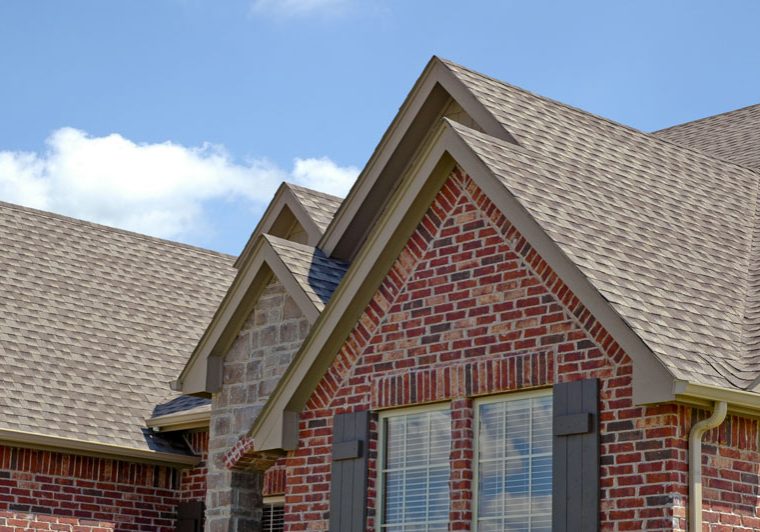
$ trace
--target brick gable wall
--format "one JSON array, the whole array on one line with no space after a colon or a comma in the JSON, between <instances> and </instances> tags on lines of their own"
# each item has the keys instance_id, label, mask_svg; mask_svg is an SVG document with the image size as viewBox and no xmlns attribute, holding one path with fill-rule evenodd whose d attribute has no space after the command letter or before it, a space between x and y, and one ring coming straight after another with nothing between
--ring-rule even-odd
<instances>
[{"instance_id":1,"label":"brick gable wall","mask_svg":"<svg viewBox=\"0 0 760 532\"><path fill-rule=\"evenodd\" d=\"M557 382L593 377L601 379L602 481L601 521L605 530L684 529L686 474L684 408L673 405L638 407L632 404L631 361L598 322L468 176L456 169L435 199L314 392L300 419L300 447L287 457L286 530L327 530L329 513L330 452L332 419L336 413L368 409L374 410L448 400L452 413L451 530L468 530L472 522L473 397L547 386ZM368 528L375 525L377 434L377 422L372 423ZM706 497L724 500L727 492L709 491L713 476L706 481ZM719 508L706 501L706 509Z\"/></svg>"},{"instance_id":2,"label":"brick gable wall","mask_svg":"<svg viewBox=\"0 0 760 532\"><path fill-rule=\"evenodd\" d=\"M131 531L173 531L175 526L175 513L178 501L202 500L205 494L205 465L203 461L196 467L179 470L171 467L37 450L0 446L0 532L18 532L22 530L52 530L82 532ZM188 437L197 446L204 459L206 432L197 432Z\"/></svg>"}]
</instances>

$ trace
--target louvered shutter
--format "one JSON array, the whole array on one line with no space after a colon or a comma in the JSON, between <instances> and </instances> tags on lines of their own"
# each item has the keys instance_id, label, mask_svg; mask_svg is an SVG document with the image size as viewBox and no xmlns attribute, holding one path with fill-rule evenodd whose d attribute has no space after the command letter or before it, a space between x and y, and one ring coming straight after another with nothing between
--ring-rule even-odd
<instances>
[{"instance_id":1,"label":"louvered shutter","mask_svg":"<svg viewBox=\"0 0 760 532\"><path fill-rule=\"evenodd\" d=\"M177 507L177 532L202 532L204 527L204 518L205 506L202 501L190 501L179 503Z\"/></svg>"},{"instance_id":2,"label":"louvered shutter","mask_svg":"<svg viewBox=\"0 0 760 532\"><path fill-rule=\"evenodd\" d=\"M369 412L368 411L340 414L334 416L331 480L330 511L330 532L358 532L365 530L368 468Z\"/></svg>"},{"instance_id":3,"label":"louvered shutter","mask_svg":"<svg viewBox=\"0 0 760 532\"><path fill-rule=\"evenodd\" d=\"M599 412L598 379L588 379L572 382L555 384L553 392L553 495L552 500L553 532L594 532L599 530L600 468Z\"/></svg>"}]
</instances>

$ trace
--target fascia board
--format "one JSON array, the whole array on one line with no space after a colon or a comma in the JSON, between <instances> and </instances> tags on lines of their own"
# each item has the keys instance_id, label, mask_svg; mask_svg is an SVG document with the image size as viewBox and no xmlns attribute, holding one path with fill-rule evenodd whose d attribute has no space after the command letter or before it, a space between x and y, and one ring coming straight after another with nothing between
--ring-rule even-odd
<instances>
[{"instance_id":1,"label":"fascia board","mask_svg":"<svg viewBox=\"0 0 760 532\"><path fill-rule=\"evenodd\" d=\"M297 434L297 427L287 426L283 418L296 419L311 392L332 361L340 342L348 332L338 329L341 324L350 327L355 320L344 318L359 295L376 289L373 282L366 282L373 269L387 261L386 249L403 217L414 215L413 204L436 167L448 155L468 174L526 238L536 250L631 357L634 368L634 402L640 405L674 400L672 388L673 376L616 312L576 266L507 189L447 123L422 160L407 179L403 179L390 205L346 273L343 280L254 423L250 433L259 449L293 449L297 444L290 435L285 441L284 435ZM422 210L423 215L429 203Z\"/></svg>"},{"instance_id":2,"label":"fascia board","mask_svg":"<svg viewBox=\"0 0 760 532\"><path fill-rule=\"evenodd\" d=\"M200 457L138 449L116 445L74 439L55 437L41 434L10 430L0 428L0 444L8 446L15 446L66 453L72 453L123 460L186 467L197 465L200 461Z\"/></svg>"},{"instance_id":3,"label":"fascia board","mask_svg":"<svg viewBox=\"0 0 760 532\"><path fill-rule=\"evenodd\" d=\"M249 259L245 261L228 292L175 385L175 389L187 394L198 394L209 393L208 359L213 356L224 357L226 343L222 343L223 336L228 338L238 333L229 328L235 317L240 317L241 312L249 312L260 294L253 292L263 290L272 275L277 277L311 323L316 321L319 311L303 290L299 284L263 235L258 239ZM244 305L246 299L251 300Z\"/></svg>"},{"instance_id":4,"label":"fascia board","mask_svg":"<svg viewBox=\"0 0 760 532\"><path fill-rule=\"evenodd\" d=\"M233 267L240 268L252 253L259 236L269 233L273 225L282 212L284 207L288 208L307 233L308 237L308 245L315 246L322 236L322 232L286 182L282 183L250 237L243 250L235 262Z\"/></svg>"},{"instance_id":5,"label":"fascia board","mask_svg":"<svg viewBox=\"0 0 760 532\"><path fill-rule=\"evenodd\" d=\"M191 410L186 412L178 412L150 418L146 419L146 426L155 430L164 432L209 427L211 411L211 405L209 404Z\"/></svg>"},{"instance_id":6,"label":"fascia board","mask_svg":"<svg viewBox=\"0 0 760 532\"><path fill-rule=\"evenodd\" d=\"M742 390L725 388L717 386L695 383L683 380L673 380L673 394L678 402L689 404L705 408L711 408L715 402L727 402L729 413L756 418L760 416L760 394Z\"/></svg>"},{"instance_id":7,"label":"fascia board","mask_svg":"<svg viewBox=\"0 0 760 532\"><path fill-rule=\"evenodd\" d=\"M367 163L317 245L330 257L343 235L387 164L435 87L439 85L465 110L486 133L497 138L514 142L510 134L452 71L438 57L433 57L406 98L400 109Z\"/></svg>"}]
</instances>

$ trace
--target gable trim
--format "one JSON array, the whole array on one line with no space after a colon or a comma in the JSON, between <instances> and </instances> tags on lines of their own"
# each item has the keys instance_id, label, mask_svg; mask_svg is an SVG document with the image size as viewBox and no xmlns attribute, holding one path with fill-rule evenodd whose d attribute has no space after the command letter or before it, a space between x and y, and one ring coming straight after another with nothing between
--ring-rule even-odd
<instances>
[{"instance_id":1,"label":"gable trim","mask_svg":"<svg viewBox=\"0 0 760 532\"><path fill-rule=\"evenodd\" d=\"M207 395L220 389L222 374L222 363L226 354L261 294L273 277L278 279L284 286L287 292L294 300L309 322L313 324L319 316L319 310L311 300L264 236L260 235L248 258L244 262L215 315L179 377L173 384L172 388L186 394L199 395Z\"/></svg>"},{"instance_id":2,"label":"gable trim","mask_svg":"<svg viewBox=\"0 0 760 532\"><path fill-rule=\"evenodd\" d=\"M234 263L234 267L240 268L253 252L257 241L260 235L269 233L279 216L286 208L290 211L306 232L308 237L306 244L314 247L322 236L322 232L290 187L287 182L283 182L276 192L273 198L250 237L240 255Z\"/></svg>"},{"instance_id":3,"label":"gable trim","mask_svg":"<svg viewBox=\"0 0 760 532\"><path fill-rule=\"evenodd\" d=\"M398 113L384 135L321 239L318 245L328 256L335 256L344 260L353 259L354 252L337 249L349 230L357 228L352 225L357 214L365 204L373 189L385 174L392 174L388 178L393 179L409 170L409 160L413 162L419 152L423 151L431 128L422 126L419 122L430 122L434 127L450 100L456 101L484 132L499 139L517 143L508 132L442 60L434 56L428 64L401 106ZM401 144L417 147L404 154L398 154ZM389 170L389 164L398 158L405 160L399 160L397 169ZM383 203L382 199L372 204L379 210Z\"/></svg>"},{"instance_id":4,"label":"gable trim","mask_svg":"<svg viewBox=\"0 0 760 532\"><path fill-rule=\"evenodd\" d=\"M298 415L384 277L454 167L458 164L502 212L633 360L634 372L634 403L641 404L673 400L673 376L616 312L517 200L474 153L448 122L443 121L436 129L426 154L418 160L402 179L387 207L338 288L253 425L250 434L259 450L280 449L289 450L297 448L297 423Z\"/></svg>"}]
</instances>

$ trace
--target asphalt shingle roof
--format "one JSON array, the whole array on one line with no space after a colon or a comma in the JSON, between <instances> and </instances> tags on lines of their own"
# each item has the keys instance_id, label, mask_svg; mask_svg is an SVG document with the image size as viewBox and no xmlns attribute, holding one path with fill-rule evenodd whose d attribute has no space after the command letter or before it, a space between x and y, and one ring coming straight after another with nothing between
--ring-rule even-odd
<instances>
[{"instance_id":1,"label":"asphalt shingle roof","mask_svg":"<svg viewBox=\"0 0 760 532\"><path fill-rule=\"evenodd\" d=\"M760 103L743 108L664 129L653 133L657 137L683 146L687 146L724 160L734 162L747 167L760 170Z\"/></svg>"},{"instance_id":2,"label":"asphalt shingle roof","mask_svg":"<svg viewBox=\"0 0 760 532\"><path fill-rule=\"evenodd\" d=\"M263 235L266 239L316 307L321 312L340 282L348 267L347 263L326 257L322 251L316 248L270 235Z\"/></svg>"},{"instance_id":3,"label":"asphalt shingle roof","mask_svg":"<svg viewBox=\"0 0 760 532\"><path fill-rule=\"evenodd\" d=\"M162 445L146 431L144 421L175 398L167 397L168 384L179 373L213 315L234 276L233 257L0 202L0 377L0 428L142 449L155 448ZM182 400L162 410L188 404Z\"/></svg>"},{"instance_id":4,"label":"asphalt shingle roof","mask_svg":"<svg viewBox=\"0 0 760 532\"><path fill-rule=\"evenodd\" d=\"M323 233L332 220L342 201L342 198L289 183L286 183L306 210L311 218Z\"/></svg>"},{"instance_id":5,"label":"asphalt shingle roof","mask_svg":"<svg viewBox=\"0 0 760 532\"><path fill-rule=\"evenodd\" d=\"M759 175L753 171L593 115L500 82L451 63L445 63L512 135L517 146L454 123L453 127L572 260L676 377L702 383L746 389L760 373L757 353L745 345L745 299L756 298L760 278L748 284L754 260L753 243ZM760 303L752 311L760 317Z\"/></svg>"}]
</instances>

